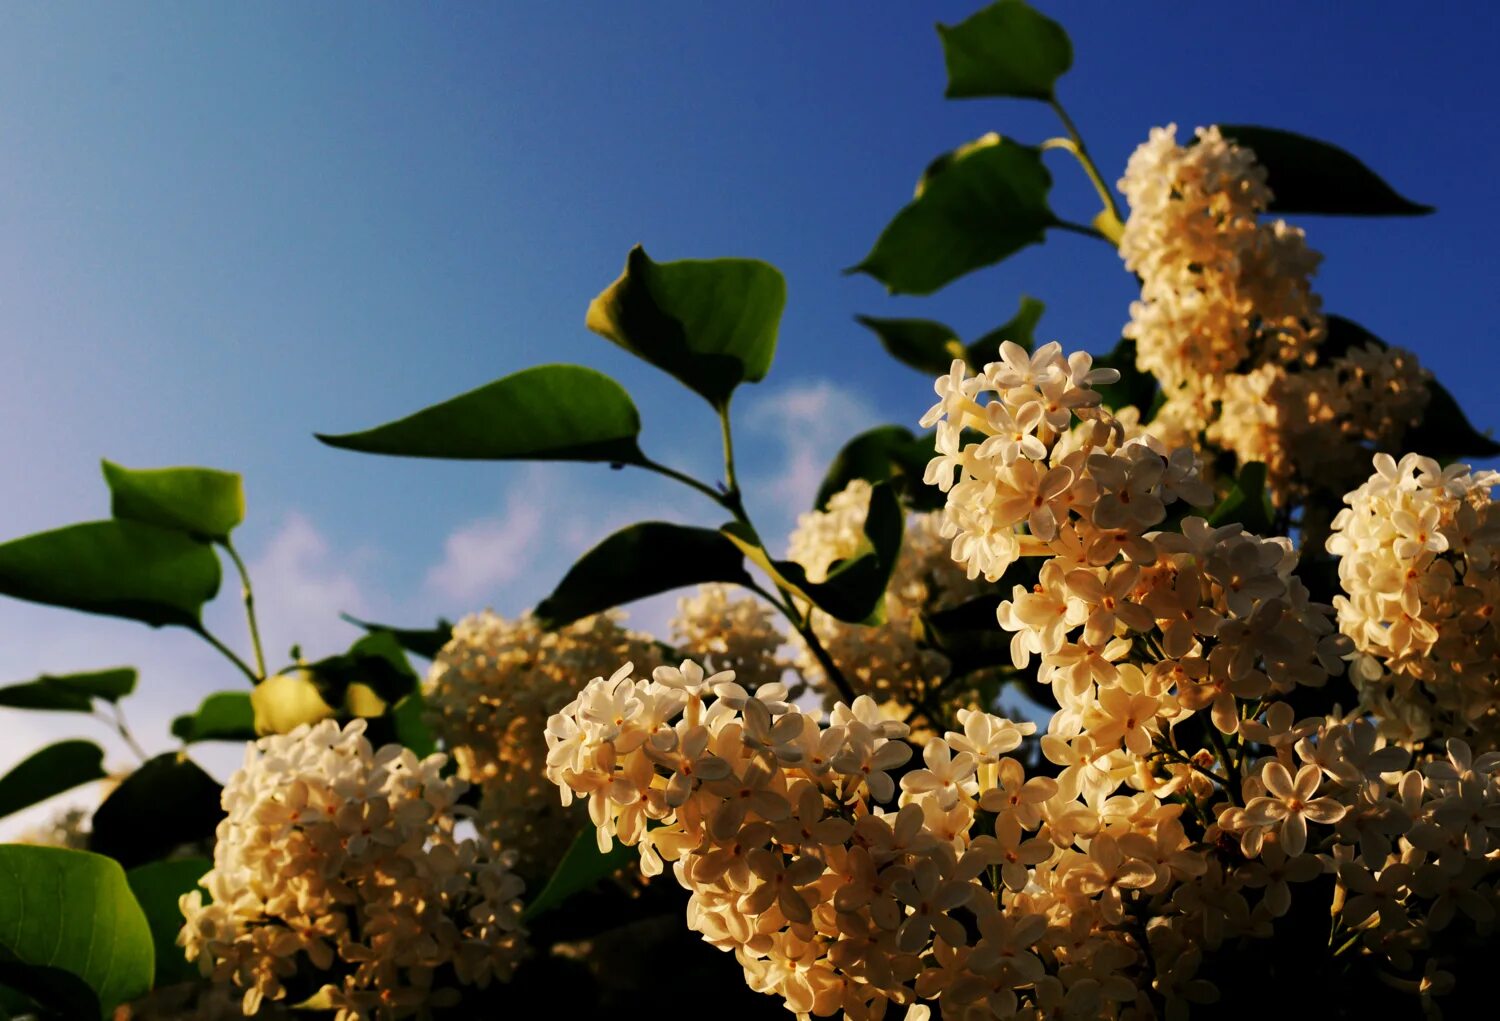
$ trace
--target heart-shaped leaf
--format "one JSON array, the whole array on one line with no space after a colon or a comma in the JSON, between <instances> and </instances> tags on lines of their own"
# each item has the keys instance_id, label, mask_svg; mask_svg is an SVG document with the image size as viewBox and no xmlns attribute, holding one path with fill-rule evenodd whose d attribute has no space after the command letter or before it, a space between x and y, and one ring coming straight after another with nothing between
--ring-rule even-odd
<instances>
[{"instance_id":1,"label":"heart-shaped leaf","mask_svg":"<svg viewBox=\"0 0 1500 1021\"><path fill-rule=\"evenodd\" d=\"M220 806L221 786L185 755L170 752L152 758L124 779L93 815L89 850L109 856L129 869L164 857L184 846L211 846L215 829L224 812Z\"/></svg>"},{"instance_id":2,"label":"heart-shaped leaf","mask_svg":"<svg viewBox=\"0 0 1500 1021\"><path fill-rule=\"evenodd\" d=\"M173 624L199 629L201 607L218 592L221 565L211 548L181 532L132 521L111 520L77 524L0 544L0 594L90 612L136 619L155 626Z\"/></svg>"},{"instance_id":3,"label":"heart-shaped leaf","mask_svg":"<svg viewBox=\"0 0 1500 1021\"><path fill-rule=\"evenodd\" d=\"M254 714L249 692L216 692L206 697L195 712L176 717L171 726L171 733L186 743L214 740L241 742L255 739Z\"/></svg>"},{"instance_id":4,"label":"heart-shaped leaf","mask_svg":"<svg viewBox=\"0 0 1500 1021\"><path fill-rule=\"evenodd\" d=\"M1020 0L999 0L955 26L937 26L943 45L948 77L946 95L950 98L989 97L1012 97L1051 100L1055 95L1055 81L1072 66L1071 42L1062 27Z\"/></svg>"},{"instance_id":5,"label":"heart-shaped leaf","mask_svg":"<svg viewBox=\"0 0 1500 1021\"><path fill-rule=\"evenodd\" d=\"M749 583L741 552L720 533L712 530L661 522L644 522L624 528L603 540L576 562L551 594L536 607L536 617L550 630L618 605L680 587L706 582Z\"/></svg>"},{"instance_id":6,"label":"heart-shaped leaf","mask_svg":"<svg viewBox=\"0 0 1500 1021\"><path fill-rule=\"evenodd\" d=\"M29 756L0 778L0 818L9 815L89 782L104 779L107 775L102 767L103 753L99 746L91 741L74 739L62 741L45 747Z\"/></svg>"},{"instance_id":7,"label":"heart-shaped leaf","mask_svg":"<svg viewBox=\"0 0 1500 1021\"><path fill-rule=\"evenodd\" d=\"M60 985L49 972L62 972L80 979L93 992L92 1014L78 1014L76 997L61 1007L64 1017L108 1016L117 1005L145 994L152 986L154 963L152 933L143 911L132 894L121 866L110 859L86 852L38 846L0 845L0 980L42 1000Z\"/></svg>"},{"instance_id":8,"label":"heart-shaped leaf","mask_svg":"<svg viewBox=\"0 0 1500 1021\"><path fill-rule=\"evenodd\" d=\"M1332 144L1284 130L1246 125L1220 125L1221 135L1253 150L1258 162L1267 169L1267 183L1273 194L1269 212L1291 214L1374 215L1421 215L1433 212L1433 207L1407 200L1352 154Z\"/></svg>"},{"instance_id":9,"label":"heart-shaped leaf","mask_svg":"<svg viewBox=\"0 0 1500 1021\"><path fill-rule=\"evenodd\" d=\"M627 392L611 378L587 367L557 364L532 367L392 422L361 432L339 435L317 434L321 441L332 446L369 453L415 457L472 460L569 460L640 464L642 457L637 441L640 428L639 413Z\"/></svg>"},{"instance_id":10,"label":"heart-shaped leaf","mask_svg":"<svg viewBox=\"0 0 1500 1021\"><path fill-rule=\"evenodd\" d=\"M1051 179L1038 149L990 134L934 161L919 184L916 196L886 227L865 259L850 271L865 272L883 283L891 293L928 294L969 272L1000 261L1028 245L1043 242L1045 229L1059 222L1047 205Z\"/></svg>"},{"instance_id":11,"label":"heart-shaped leaf","mask_svg":"<svg viewBox=\"0 0 1500 1021\"><path fill-rule=\"evenodd\" d=\"M726 406L734 389L742 382L759 382L770 369L775 352L779 322L785 303L785 282L780 272L768 263L747 259L684 260L660 263L652 261L638 244L629 254L623 274L591 303L585 320L588 328L668 373L718 407Z\"/></svg>"},{"instance_id":12,"label":"heart-shaped leaf","mask_svg":"<svg viewBox=\"0 0 1500 1021\"><path fill-rule=\"evenodd\" d=\"M126 468L105 459L102 463L103 473L112 495L111 513L114 517L186 532L207 540L227 541L230 533L244 518L245 504L241 475L207 468L185 467L140 470Z\"/></svg>"}]
</instances>

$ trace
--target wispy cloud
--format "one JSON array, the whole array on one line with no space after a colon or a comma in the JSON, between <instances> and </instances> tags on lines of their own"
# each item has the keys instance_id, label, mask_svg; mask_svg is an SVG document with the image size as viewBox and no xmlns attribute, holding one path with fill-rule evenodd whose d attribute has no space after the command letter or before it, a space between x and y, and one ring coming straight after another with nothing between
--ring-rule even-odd
<instances>
[{"instance_id":1,"label":"wispy cloud","mask_svg":"<svg viewBox=\"0 0 1500 1021\"><path fill-rule=\"evenodd\" d=\"M547 517L544 501L512 491L501 515L473 520L453 531L444 541L444 559L430 569L426 578L426 587L445 600L468 604L519 578L532 564L538 542L543 538Z\"/></svg>"},{"instance_id":2,"label":"wispy cloud","mask_svg":"<svg viewBox=\"0 0 1500 1021\"><path fill-rule=\"evenodd\" d=\"M362 616L373 613L382 600L371 595L372 586L360 577L358 568L369 556L358 551L336 550L330 541L304 514L290 511L260 554L248 564L257 592L257 611L268 657L275 662L296 642L309 656L338 650L350 640L349 625L339 622L340 611Z\"/></svg>"},{"instance_id":3,"label":"wispy cloud","mask_svg":"<svg viewBox=\"0 0 1500 1021\"><path fill-rule=\"evenodd\" d=\"M743 421L747 430L779 442L783 452L778 463L755 474L752 496L760 503L777 507L789 528L797 513L810 508L818 487L832 459L851 436L881 421L875 410L855 391L826 379L795 383L762 396L749 406Z\"/></svg>"}]
</instances>

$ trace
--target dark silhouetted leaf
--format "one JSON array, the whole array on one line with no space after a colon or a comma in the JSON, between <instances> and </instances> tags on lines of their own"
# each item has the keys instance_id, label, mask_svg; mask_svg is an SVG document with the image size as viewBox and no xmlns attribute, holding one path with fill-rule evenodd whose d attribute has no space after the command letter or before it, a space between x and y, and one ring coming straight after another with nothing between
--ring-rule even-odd
<instances>
[{"instance_id":1,"label":"dark silhouetted leaf","mask_svg":"<svg viewBox=\"0 0 1500 1021\"><path fill-rule=\"evenodd\" d=\"M106 774L102 767L103 753L98 745L90 741L74 739L62 741L43 748L22 761L0 779L0 818L9 815L89 782L105 778Z\"/></svg>"},{"instance_id":2,"label":"dark silhouetted leaf","mask_svg":"<svg viewBox=\"0 0 1500 1021\"><path fill-rule=\"evenodd\" d=\"M214 740L241 742L255 739L254 715L249 692L216 692L206 697L195 712L176 717L171 726L171 733L186 743Z\"/></svg>"},{"instance_id":3,"label":"dark silhouetted leaf","mask_svg":"<svg viewBox=\"0 0 1500 1021\"><path fill-rule=\"evenodd\" d=\"M1228 493L1213 509L1207 519L1210 525L1217 526L1237 522L1248 532L1263 536L1270 535L1275 514L1266 485L1267 472L1264 463L1251 461L1241 466L1239 473Z\"/></svg>"},{"instance_id":4,"label":"dark silhouetted leaf","mask_svg":"<svg viewBox=\"0 0 1500 1021\"><path fill-rule=\"evenodd\" d=\"M103 473L112 495L111 513L116 517L186 532L208 540L227 541L230 533L244 518L245 506L241 475L213 469L186 467L140 470L126 468L105 459L102 463Z\"/></svg>"},{"instance_id":5,"label":"dark silhouetted leaf","mask_svg":"<svg viewBox=\"0 0 1500 1021\"><path fill-rule=\"evenodd\" d=\"M1401 444L1402 450L1415 452L1446 463L1465 458L1491 458L1500 456L1500 444L1474 427L1450 391L1434 379L1429 381L1429 402L1417 427L1408 431Z\"/></svg>"},{"instance_id":6,"label":"dark silhouetted leaf","mask_svg":"<svg viewBox=\"0 0 1500 1021\"><path fill-rule=\"evenodd\" d=\"M420 679L410 665L396 637L388 631L375 631L360 638L344 653L303 666L316 682L326 701L333 706L342 705L349 686L357 684L365 685L383 701L393 704L417 689Z\"/></svg>"},{"instance_id":7,"label":"dark silhouetted leaf","mask_svg":"<svg viewBox=\"0 0 1500 1021\"><path fill-rule=\"evenodd\" d=\"M155 965L154 988L198 979L200 975L197 967L186 960L183 949L175 942L185 922L178 903L181 896L198 888L198 881L213 868L212 860L201 857L191 857L150 863L130 870L126 875L127 881L148 922L154 947ZM204 890L203 896L206 903L210 899Z\"/></svg>"},{"instance_id":8,"label":"dark silhouetted leaf","mask_svg":"<svg viewBox=\"0 0 1500 1021\"><path fill-rule=\"evenodd\" d=\"M946 95L950 98L1011 97L1052 100L1056 80L1072 66L1071 42L1062 27L1020 0L999 0L955 26L937 26L943 45L948 77Z\"/></svg>"},{"instance_id":9,"label":"dark silhouetted leaf","mask_svg":"<svg viewBox=\"0 0 1500 1021\"><path fill-rule=\"evenodd\" d=\"M34 680L0 688L0 707L28 709L90 712L95 697L112 703L133 692L138 675L134 668L121 667L104 670L63 675L44 675Z\"/></svg>"},{"instance_id":10,"label":"dark silhouetted leaf","mask_svg":"<svg viewBox=\"0 0 1500 1021\"><path fill-rule=\"evenodd\" d=\"M224 814L220 806L221 786L191 760L177 753L168 753L152 758L124 779L94 814L89 842L90 850L109 856L129 869L165 857L184 845L211 845L216 825Z\"/></svg>"},{"instance_id":11,"label":"dark silhouetted leaf","mask_svg":"<svg viewBox=\"0 0 1500 1021\"><path fill-rule=\"evenodd\" d=\"M1153 409L1160 390L1158 383L1152 375L1138 369L1136 363L1136 350L1134 340L1123 339L1108 354L1094 358L1094 367L1113 368L1119 371L1121 377L1116 383L1097 385L1093 388L1101 394L1102 405L1116 412L1132 405L1140 411L1144 420Z\"/></svg>"},{"instance_id":12,"label":"dark silhouetted leaf","mask_svg":"<svg viewBox=\"0 0 1500 1021\"><path fill-rule=\"evenodd\" d=\"M145 915L132 894L121 867L113 860L85 852L38 846L0 845L0 980L54 1006L67 1018L97 1017L111 1013L117 1005L143 995L151 988L154 970L152 934ZM48 972L56 970L80 979L93 994L91 1003Z\"/></svg>"},{"instance_id":13,"label":"dark silhouetted leaf","mask_svg":"<svg viewBox=\"0 0 1500 1021\"><path fill-rule=\"evenodd\" d=\"M759 382L769 371L775 352L779 322L785 303L785 282L780 272L768 263L747 259L688 260L654 263L639 244L630 251L623 274L591 303L585 320L588 328L673 376L717 407L725 407L733 390L742 382Z\"/></svg>"},{"instance_id":14,"label":"dark silhouetted leaf","mask_svg":"<svg viewBox=\"0 0 1500 1021\"><path fill-rule=\"evenodd\" d=\"M537 618L546 628L555 628L615 606L672 589L705 582L749 583L741 552L718 531L660 522L643 522L618 531L590 550L571 568L553 592L535 608Z\"/></svg>"},{"instance_id":15,"label":"dark silhouetted leaf","mask_svg":"<svg viewBox=\"0 0 1500 1021\"><path fill-rule=\"evenodd\" d=\"M934 161L924 176L914 199L893 218L864 260L850 271L863 271L883 283L893 293L929 294L966 273L1000 261L1029 244L1042 242L1046 228L1058 222L1046 202L1052 181L1038 150L991 134Z\"/></svg>"},{"instance_id":16,"label":"dark silhouetted leaf","mask_svg":"<svg viewBox=\"0 0 1500 1021\"><path fill-rule=\"evenodd\" d=\"M817 493L815 505L820 509L825 508L830 498L856 479L877 483L889 480L898 485L903 501L916 510L931 510L943 505L945 495L935 487L926 486L922 481L926 466L934 454L931 434L916 436L902 426L887 425L873 428L852 438L834 459Z\"/></svg>"},{"instance_id":17,"label":"dark silhouetted leaf","mask_svg":"<svg viewBox=\"0 0 1500 1021\"><path fill-rule=\"evenodd\" d=\"M938 322L922 319L884 319L857 315L856 320L875 333L887 351L899 361L927 375L934 377L947 374L953 360L964 358L964 349L954 330Z\"/></svg>"},{"instance_id":18,"label":"dark silhouetted leaf","mask_svg":"<svg viewBox=\"0 0 1500 1021\"><path fill-rule=\"evenodd\" d=\"M1035 329L1045 309L1045 304L1037 299L1023 295L1017 315L1007 322L974 341L966 350L965 357L971 367L978 372L987 364L998 360L1000 344L1005 341L1010 341L1030 351L1035 345Z\"/></svg>"},{"instance_id":19,"label":"dark silhouetted leaf","mask_svg":"<svg viewBox=\"0 0 1500 1021\"><path fill-rule=\"evenodd\" d=\"M1408 201L1352 154L1326 142L1284 130L1244 125L1220 125L1221 135L1253 150L1258 162L1267 169L1267 182L1274 196L1268 208L1272 213L1354 215L1419 215L1433 212L1433 207Z\"/></svg>"},{"instance_id":20,"label":"dark silhouetted leaf","mask_svg":"<svg viewBox=\"0 0 1500 1021\"><path fill-rule=\"evenodd\" d=\"M371 633L383 632L392 635L401 647L408 652L426 659L433 659L452 638L453 623L440 617L435 627L428 629L409 629L361 620L345 613L340 615L342 619Z\"/></svg>"},{"instance_id":21,"label":"dark silhouetted leaf","mask_svg":"<svg viewBox=\"0 0 1500 1021\"><path fill-rule=\"evenodd\" d=\"M322 443L368 453L414 457L475 460L566 460L638 463L643 459L636 440L641 426L637 409L626 391L610 378L585 366L547 365L526 369L396 421L361 432L341 435L317 435Z\"/></svg>"}]
</instances>

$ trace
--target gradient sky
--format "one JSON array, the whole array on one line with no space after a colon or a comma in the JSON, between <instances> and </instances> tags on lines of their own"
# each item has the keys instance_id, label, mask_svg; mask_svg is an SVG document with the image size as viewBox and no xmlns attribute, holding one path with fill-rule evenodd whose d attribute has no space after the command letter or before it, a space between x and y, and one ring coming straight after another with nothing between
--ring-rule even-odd
<instances>
[{"instance_id":1,"label":"gradient sky","mask_svg":"<svg viewBox=\"0 0 1500 1021\"><path fill-rule=\"evenodd\" d=\"M1134 284L1105 245L1064 234L928 299L890 299L872 279L839 275L865 252L931 157L992 129L1033 143L1058 132L1048 109L1021 101L946 101L934 20L961 21L974 4L653 4L10 4L0 14L0 433L0 538L106 515L99 456L140 467L195 462L244 472L251 513L239 536L260 587L272 649L334 650L355 634L334 616L342 609L415 624L484 607L515 613L546 593L577 554L614 528L644 517L716 522L704 500L655 477L592 466L446 464L370 458L320 447L310 433L368 427L540 361L586 362L619 378L642 408L648 453L708 477L716 472L718 432L705 403L583 329L584 310L638 241L657 259L743 255L771 260L787 274L789 297L774 374L735 401L741 460L766 534L785 534L843 437L882 420L911 424L929 402L930 382L885 359L854 313L937 317L972 337L1009 318L1023 292L1048 302L1041 337L1102 352L1118 337ZM1042 4L1073 35L1076 63L1059 92L1111 180L1153 124L1259 123L1300 131L1349 147L1409 198L1439 207L1436 216L1406 220L1303 218L1311 245L1327 256L1316 282L1327 307L1420 354L1483 428L1500 425L1496 400L1495 173L1496 15L1487 3L1306 5L1280 0L1233 12L1219 5ZM142 694L128 704L147 747L165 749L170 715L237 677L190 636L0 600L0 681L129 661L143 668ZM0 711L0 772L52 736L104 736L88 720ZM1078 170L1054 153L1055 209L1086 221L1095 202ZM228 592L209 619L243 648ZM635 618L656 625L670 602L659 600Z\"/></svg>"}]
</instances>

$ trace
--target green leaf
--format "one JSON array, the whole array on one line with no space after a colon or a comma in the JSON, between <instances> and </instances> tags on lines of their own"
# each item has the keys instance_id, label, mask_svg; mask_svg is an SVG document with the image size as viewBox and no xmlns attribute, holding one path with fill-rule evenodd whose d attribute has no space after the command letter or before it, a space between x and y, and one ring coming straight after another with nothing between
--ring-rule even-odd
<instances>
[{"instance_id":1,"label":"green leaf","mask_svg":"<svg viewBox=\"0 0 1500 1021\"><path fill-rule=\"evenodd\" d=\"M839 620L870 625L882 623L884 619L884 593L899 553L903 528L903 517L900 505L889 483L874 486L865 525L865 536L860 549L849 558L834 565L823 582L810 582L802 566L790 560L773 560L753 530L743 523L733 522L722 527L721 532L750 559L779 583Z\"/></svg>"},{"instance_id":2,"label":"green leaf","mask_svg":"<svg viewBox=\"0 0 1500 1021\"><path fill-rule=\"evenodd\" d=\"M128 869L165 857L185 845L211 846L216 825L224 814L220 806L221 786L191 760L177 753L166 753L152 758L124 779L93 815L89 850L112 857Z\"/></svg>"},{"instance_id":3,"label":"green leaf","mask_svg":"<svg viewBox=\"0 0 1500 1021\"><path fill-rule=\"evenodd\" d=\"M374 454L468 460L565 460L640 463L643 457L636 441L640 428L639 413L627 392L611 378L587 367L557 364L529 368L395 421L361 432L339 435L318 434L317 439L332 446Z\"/></svg>"},{"instance_id":4,"label":"green leaf","mask_svg":"<svg viewBox=\"0 0 1500 1021\"><path fill-rule=\"evenodd\" d=\"M1269 535L1275 515L1266 486L1267 471L1264 463L1252 461L1242 465L1238 475L1228 493L1210 513L1207 520L1210 525L1217 526L1237 522L1248 532L1263 536Z\"/></svg>"},{"instance_id":5,"label":"green leaf","mask_svg":"<svg viewBox=\"0 0 1500 1021\"><path fill-rule=\"evenodd\" d=\"M968 272L1000 261L1029 244L1043 242L1045 228L1058 223L1046 200L1052 181L1038 150L991 134L934 161L919 184L916 196L886 227L865 259L849 272L862 271L882 282L893 293L929 294Z\"/></svg>"},{"instance_id":6,"label":"green leaf","mask_svg":"<svg viewBox=\"0 0 1500 1021\"><path fill-rule=\"evenodd\" d=\"M198 881L214 867L212 861L202 856L155 862L132 869L126 875L127 881L148 922L154 947L155 967L153 987L157 988L178 983L197 980L200 976L197 967L186 960L183 949L175 942L185 922L178 903L181 896L198 888Z\"/></svg>"},{"instance_id":7,"label":"green leaf","mask_svg":"<svg viewBox=\"0 0 1500 1021\"><path fill-rule=\"evenodd\" d=\"M954 359L964 359L964 349L955 331L943 324L930 320L856 316L857 321L875 333L886 350L899 361L929 376L934 377L947 374Z\"/></svg>"},{"instance_id":8,"label":"green leaf","mask_svg":"<svg viewBox=\"0 0 1500 1021\"><path fill-rule=\"evenodd\" d=\"M350 685L365 685L386 703L394 703L419 688L420 679L408 662L396 637L389 632L377 631L361 637L346 652L306 665L301 668L311 675L329 705L336 706L342 705Z\"/></svg>"},{"instance_id":9,"label":"green leaf","mask_svg":"<svg viewBox=\"0 0 1500 1021\"><path fill-rule=\"evenodd\" d=\"M775 352L779 322L785 303L785 282L780 272L768 263L747 259L686 260L654 263L639 244L630 251L623 274L592 302L586 316L586 327L673 376L717 407L727 406L730 395L741 382L759 382L769 371Z\"/></svg>"},{"instance_id":10,"label":"green leaf","mask_svg":"<svg viewBox=\"0 0 1500 1021\"><path fill-rule=\"evenodd\" d=\"M955 26L937 25L944 49L948 77L947 98L996 97L1016 97L1049 101L1055 96L1055 81L1072 66L1072 50L1069 38L1061 26L1020 0L999 0Z\"/></svg>"},{"instance_id":11,"label":"green leaf","mask_svg":"<svg viewBox=\"0 0 1500 1021\"><path fill-rule=\"evenodd\" d=\"M536 616L545 628L554 629L609 608L672 589L704 582L750 583L740 552L717 531L661 522L644 522L619 530L582 555L550 595L536 607Z\"/></svg>"},{"instance_id":12,"label":"green leaf","mask_svg":"<svg viewBox=\"0 0 1500 1021\"><path fill-rule=\"evenodd\" d=\"M419 690L401 700L389 714L395 725L395 737L398 742L411 750L421 759L438 750L435 739L426 722L424 711L425 707L423 695Z\"/></svg>"},{"instance_id":13,"label":"green leaf","mask_svg":"<svg viewBox=\"0 0 1500 1021\"><path fill-rule=\"evenodd\" d=\"M35 996L37 991L25 987L31 968L56 969L81 979L95 995L90 1016L108 1015L119 1004L139 997L151 988L154 969L152 933L144 913L134 898L119 864L98 855L66 849L0 844L0 947L6 962L0 966L0 980Z\"/></svg>"},{"instance_id":14,"label":"green leaf","mask_svg":"<svg viewBox=\"0 0 1500 1021\"><path fill-rule=\"evenodd\" d=\"M186 743L214 740L241 742L255 740L254 715L249 692L216 692L206 697L195 712L176 717L171 726L171 733Z\"/></svg>"},{"instance_id":15,"label":"green leaf","mask_svg":"<svg viewBox=\"0 0 1500 1021\"><path fill-rule=\"evenodd\" d=\"M340 618L371 633L389 633L405 651L429 660L434 659L441 650L452 638L453 623L440 617L432 629L408 629L361 620L348 614L340 614Z\"/></svg>"},{"instance_id":16,"label":"green leaf","mask_svg":"<svg viewBox=\"0 0 1500 1021\"><path fill-rule=\"evenodd\" d=\"M855 436L842 448L830 466L817 493L815 507L825 509L830 498L856 479L863 479L872 483L891 481L899 486L904 501L915 509L930 510L942 505L945 496L935 487L926 486L922 481L926 466L933 456L933 443L931 434L916 436L902 426L886 425L873 428Z\"/></svg>"},{"instance_id":17,"label":"green leaf","mask_svg":"<svg viewBox=\"0 0 1500 1021\"><path fill-rule=\"evenodd\" d=\"M1446 463L1462 458L1492 458L1500 456L1500 444L1471 424L1461 407L1451 393L1433 378L1428 384L1429 402L1418 425L1407 432L1401 444L1402 451L1412 451Z\"/></svg>"},{"instance_id":18,"label":"green leaf","mask_svg":"<svg viewBox=\"0 0 1500 1021\"><path fill-rule=\"evenodd\" d=\"M114 520L77 524L0 544L0 594L95 613L125 617L157 626L170 624L199 629L201 606L217 593L220 581L220 563L211 548L180 532L135 522Z\"/></svg>"},{"instance_id":19,"label":"green leaf","mask_svg":"<svg viewBox=\"0 0 1500 1021\"><path fill-rule=\"evenodd\" d=\"M137 675L135 668L121 667L106 670L55 676L44 675L31 681L0 687L0 707L45 710L91 712L95 697L112 703L134 691Z\"/></svg>"},{"instance_id":20,"label":"green leaf","mask_svg":"<svg viewBox=\"0 0 1500 1021\"><path fill-rule=\"evenodd\" d=\"M1001 343L1008 340L1030 351L1035 345L1035 329L1045 309L1045 303L1023 294L1017 316L976 340L966 349L965 358L974 371L979 371L987 364L997 360Z\"/></svg>"},{"instance_id":21,"label":"green leaf","mask_svg":"<svg viewBox=\"0 0 1500 1021\"><path fill-rule=\"evenodd\" d=\"M1096 357L1092 365L1097 368L1114 368L1120 372L1120 379L1114 383L1098 385L1094 388L1101 396L1103 406L1116 412L1131 405L1140 410L1143 420L1153 410L1160 388L1154 376L1138 369L1136 361L1136 347L1133 340L1122 339L1108 354Z\"/></svg>"},{"instance_id":22,"label":"green leaf","mask_svg":"<svg viewBox=\"0 0 1500 1021\"><path fill-rule=\"evenodd\" d=\"M0 779L0 818L9 815L89 782L105 778L106 774L102 767L103 753L98 745L90 741L73 739L56 743L41 749L22 761Z\"/></svg>"},{"instance_id":23,"label":"green leaf","mask_svg":"<svg viewBox=\"0 0 1500 1021\"><path fill-rule=\"evenodd\" d=\"M1267 169L1267 182L1274 196L1267 209L1273 213L1349 215L1421 215L1433 212L1433 207L1406 199L1353 155L1334 145L1289 131L1245 125L1220 125L1221 135L1253 150L1258 162Z\"/></svg>"},{"instance_id":24,"label":"green leaf","mask_svg":"<svg viewBox=\"0 0 1500 1021\"><path fill-rule=\"evenodd\" d=\"M112 513L114 517L186 532L207 540L227 541L230 533L244 518L245 506L241 475L234 473L205 468L185 467L140 470L132 469L104 460L102 464L103 473L112 495Z\"/></svg>"},{"instance_id":25,"label":"green leaf","mask_svg":"<svg viewBox=\"0 0 1500 1021\"><path fill-rule=\"evenodd\" d=\"M574 895L592 888L612 873L628 865L636 855L635 849L616 841L608 852L599 852L595 827L587 826L575 839L542 889L526 906L522 918L528 922L540 915L559 906Z\"/></svg>"}]
</instances>

